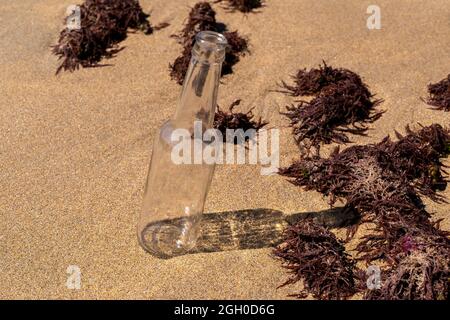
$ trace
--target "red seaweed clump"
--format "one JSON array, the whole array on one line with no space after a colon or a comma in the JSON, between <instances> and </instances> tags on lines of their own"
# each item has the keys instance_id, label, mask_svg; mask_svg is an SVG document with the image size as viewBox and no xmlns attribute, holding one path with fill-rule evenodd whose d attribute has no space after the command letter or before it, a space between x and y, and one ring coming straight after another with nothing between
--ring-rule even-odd
<instances>
[{"instance_id":1,"label":"red seaweed clump","mask_svg":"<svg viewBox=\"0 0 450 320\"><path fill-rule=\"evenodd\" d=\"M302 151L308 152L313 146L318 154L322 143L329 144L333 142L340 143L346 143L350 142L348 134L364 135L368 129L367 124L372 123L381 117L383 112L375 109L383 100L373 98L374 96L358 75L349 70L340 68L335 69L325 64L318 69L304 70L298 71L292 86L282 82L282 92L294 96L315 95L311 101L302 101L287 107L287 112L283 113L290 121L295 139Z\"/></svg>"},{"instance_id":2,"label":"red seaweed clump","mask_svg":"<svg viewBox=\"0 0 450 320\"><path fill-rule=\"evenodd\" d=\"M366 96L371 96L371 95L366 86L362 81L359 75L347 69L341 68L333 68L332 66L328 66L324 60L323 65L319 65L319 68L313 68L308 71L305 69L300 69L295 76L293 76L294 85L289 85L282 80L280 92L296 97L301 96L307 96L316 95L320 93L322 89L326 88L328 86L337 84L339 82L348 81L356 85L360 86Z\"/></svg>"},{"instance_id":3,"label":"red seaweed clump","mask_svg":"<svg viewBox=\"0 0 450 320\"><path fill-rule=\"evenodd\" d=\"M177 57L173 63L169 65L171 78L177 82L178 84L182 85L191 59L191 51L193 46L194 45L190 44L184 47L182 52L180 56Z\"/></svg>"},{"instance_id":4,"label":"red seaweed clump","mask_svg":"<svg viewBox=\"0 0 450 320\"><path fill-rule=\"evenodd\" d=\"M198 2L191 10L186 23L180 34L174 36L183 47L181 55L177 57L173 63L169 65L171 78L181 85L183 82L188 68L191 57L191 51L195 41L195 35L201 31L210 31L221 32L227 39L228 43L228 47L222 69L222 75L224 75L232 73L232 68L239 60L241 56L248 52L248 43L247 39L240 36L237 31L224 31L222 25L215 20L216 13L208 2Z\"/></svg>"},{"instance_id":5,"label":"red seaweed clump","mask_svg":"<svg viewBox=\"0 0 450 320\"><path fill-rule=\"evenodd\" d=\"M446 78L434 84L430 84L428 87L429 97L424 101L428 104L432 106L437 110L450 111L450 73Z\"/></svg>"},{"instance_id":6,"label":"red seaweed clump","mask_svg":"<svg viewBox=\"0 0 450 320\"><path fill-rule=\"evenodd\" d=\"M245 55L248 51L248 40L240 35L237 31L227 31L223 33L228 43L228 47L222 67L222 75L225 75L233 73L233 66L239 62L241 56Z\"/></svg>"},{"instance_id":7,"label":"red seaweed clump","mask_svg":"<svg viewBox=\"0 0 450 320\"><path fill-rule=\"evenodd\" d=\"M320 94L309 102L305 101L301 101L295 105L288 106L287 109L283 114L289 118L295 139L299 146L308 150L313 146L318 152L321 143L329 144L333 142L340 143L346 143L350 142L348 133L359 135L364 135L368 128L366 124L372 123L381 117L383 112L374 109L382 100L378 100L372 101L370 96L365 93L365 88L358 85L348 80L336 84L330 85L323 89Z\"/></svg>"},{"instance_id":8,"label":"red seaweed clump","mask_svg":"<svg viewBox=\"0 0 450 320\"><path fill-rule=\"evenodd\" d=\"M293 275L279 287L295 283L299 281L303 281L304 289L298 293L290 295L299 298L305 298L311 293L316 299L329 300L345 299L356 293L355 276L354 272L355 266L354 262L345 251L343 244L337 239L335 235L324 227L314 223L311 219L307 219L290 226L285 230L285 235L284 242L274 249L274 255L283 261L283 266Z\"/></svg>"},{"instance_id":9,"label":"red seaweed clump","mask_svg":"<svg viewBox=\"0 0 450 320\"><path fill-rule=\"evenodd\" d=\"M239 11L245 13L255 12L255 9L261 8L264 4L264 0L216 0L215 3L221 3L225 2L225 8L232 12L237 11Z\"/></svg>"},{"instance_id":10,"label":"red seaweed clump","mask_svg":"<svg viewBox=\"0 0 450 320\"><path fill-rule=\"evenodd\" d=\"M450 130L435 123L416 132L407 128L407 136L397 135L399 141L392 141L388 136L379 143L362 146L353 146L341 152L337 149L329 158L306 157L286 168L280 169L280 174L289 177L292 183L308 190L315 190L329 197L331 205L339 199L345 201L347 208L358 211L361 216L359 224L368 222L373 226L368 234L362 237L356 247L357 258L371 264L380 260L386 265L383 270L384 279L379 290L368 290L365 294L366 299L439 299L448 297L450 269L450 245L449 234L439 229L438 222L431 222L431 216L426 210L421 198L425 196L436 202L446 201L437 191L444 190L448 181L442 176L445 172L440 159L450 155ZM356 231L357 225L348 231L350 235Z\"/></svg>"},{"instance_id":11,"label":"red seaweed clump","mask_svg":"<svg viewBox=\"0 0 450 320\"><path fill-rule=\"evenodd\" d=\"M189 14L188 19L184 27L179 35L174 36L181 41L186 41L192 43L195 36L198 32L203 31L216 31L217 27L216 17L216 13L208 2L197 2L191 10Z\"/></svg>"},{"instance_id":12,"label":"red seaweed clump","mask_svg":"<svg viewBox=\"0 0 450 320\"><path fill-rule=\"evenodd\" d=\"M447 236L439 236L425 232L423 234L412 236L407 235L395 243L399 248L396 253L396 260L388 267L384 269L384 276L382 277L381 288L378 290L366 290L364 298L368 300L448 300L450 287L449 283L450 271L450 242ZM409 244L405 248L405 242Z\"/></svg>"},{"instance_id":13,"label":"red seaweed clump","mask_svg":"<svg viewBox=\"0 0 450 320\"><path fill-rule=\"evenodd\" d=\"M154 29L158 29L166 27L169 24L165 23L153 28L148 20L149 15L143 12L138 0L87 0L80 6L80 29L73 29L65 28L61 32L58 44L52 47L52 52L64 60L55 73L59 73L62 70L74 71L80 67L93 67L98 65L102 58L110 58L120 50L117 45L118 43L126 38L128 29L136 30L140 30L147 34L151 34Z\"/></svg>"},{"instance_id":14,"label":"red seaweed clump","mask_svg":"<svg viewBox=\"0 0 450 320\"><path fill-rule=\"evenodd\" d=\"M227 112L222 110L218 107L215 114L213 127L221 132L225 142L226 138L226 129L232 129L234 130L241 129L245 132L249 129L253 129L258 130L262 128L268 124L268 122L262 121L260 117L257 121L253 120L254 116L252 112L252 109L246 113L236 112L233 111L234 107L240 104L241 100L235 100L230 106Z\"/></svg>"}]
</instances>

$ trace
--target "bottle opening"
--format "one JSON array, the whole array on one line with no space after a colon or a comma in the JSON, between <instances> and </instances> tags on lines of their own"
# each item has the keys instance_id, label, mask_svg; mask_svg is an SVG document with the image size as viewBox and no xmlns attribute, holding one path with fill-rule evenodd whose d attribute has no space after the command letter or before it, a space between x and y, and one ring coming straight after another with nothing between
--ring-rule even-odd
<instances>
[{"instance_id":1,"label":"bottle opening","mask_svg":"<svg viewBox=\"0 0 450 320\"><path fill-rule=\"evenodd\" d=\"M196 36L196 41L193 49L193 53L199 61L219 62L223 61L228 44L227 40L225 36L219 33L211 31L201 31Z\"/></svg>"},{"instance_id":2,"label":"bottle opening","mask_svg":"<svg viewBox=\"0 0 450 320\"><path fill-rule=\"evenodd\" d=\"M201 46L208 47L212 49L216 46L217 50L225 49L227 45L227 40L224 35L216 32L210 31L201 31L203 32L199 32L196 36L196 40L200 47Z\"/></svg>"}]
</instances>

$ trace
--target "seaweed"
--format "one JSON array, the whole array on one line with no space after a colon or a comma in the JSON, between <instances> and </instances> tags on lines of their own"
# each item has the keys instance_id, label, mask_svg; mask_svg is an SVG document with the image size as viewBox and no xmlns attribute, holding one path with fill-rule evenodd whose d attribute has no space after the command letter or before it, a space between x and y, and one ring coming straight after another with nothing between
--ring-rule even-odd
<instances>
[{"instance_id":1,"label":"seaweed","mask_svg":"<svg viewBox=\"0 0 450 320\"><path fill-rule=\"evenodd\" d=\"M177 57L173 63L169 65L170 73L171 78L181 85L183 82L188 68L191 57L191 53L195 40L195 35L201 31L210 31L221 32L227 38L228 46L222 69L222 76L233 72L232 68L239 60L241 56L245 55L248 51L248 40L240 35L237 31L226 31L221 23L216 22L216 13L208 2L204 1L196 3L190 12L186 23L180 33L174 36L183 47L181 55Z\"/></svg>"},{"instance_id":2,"label":"seaweed","mask_svg":"<svg viewBox=\"0 0 450 320\"><path fill-rule=\"evenodd\" d=\"M370 300L437 300L446 300L449 298L450 256L450 242L447 236L438 236L425 232L421 232L422 234L412 236L408 234L402 237L396 244L399 248L394 249L396 252L396 261L387 268L384 268L384 280L379 290L366 290L364 298Z\"/></svg>"},{"instance_id":3,"label":"seaweed","mask_svg":"<svg viewBox=\"0 0 450 320\"><path fill-rule=\"evenodd\" d=\"M437 83L428 85L428 90L429 96L426 100L423 99L426 103L432 106L437 110L450 111L450 73L447 77Z\"/></svg>"},{"instance_id":4,"label":"seaweed","mask_svg":"<svg viewBox=\"0 0 450 320\"><path fill-rule=\"evenodd\" d=\"M420 195L426 196L435 201L445 201L435 191L444 190L448 181L443 177L444 167L440 159L449 155L450 131L437 124L434 124L415 132L408 128L406 136L397 135L400 139L394 143L388 136L376 144L350 147L341 152L336 148L329 158L324 159L317 156L306 157L286 168L280 168L280 174L289 177L293 184L303 187L307 190L315 190L329 197L331 206L335 203L337 199L345 199L347 205L355 208L360 212L376 213L384 203L398 207L395 211L401 211L406 218L407 205L401 210L403 204L411 205L415 208L422 210L423 206L420 200ZM428 219L429 215L421 211L410 215L415 219L423 218Z\"/></svg>"},{"instance_id":5,"label":"seaweed","mask_svg":"<svg viewBox=\"0 0 450 320\"><path fill-rule=\"evenodd\" d=\"M284 236L284 242L273 250L275 256L283 261L283 265L292 275L281 287L303 280L304 289L299 292L290 296L300 298L306 298L310 292L315 298L328 300L345 299L356 293L355 276L355 263L345 251L344 245L335 236L335 235L324 227L314 223L311 219L307 219L290 226L286 228Z\"/></svg>"},{"instance_id":6,"label":"seaweed","mask_svg":"<svg viewBox=\"0 0 450 320\"><path fill-rule=\"evenodd\" d=\"M225 8L232 12L237 11L239 11L245 13L255 12L255 10L264 6L264 0L216 0L215 3L221 3L225 2Z\"/></svg>"},{"instance_id":7,"label":"seaweed","mask_svg":"<svg viewBox=\"0 0 450 320\"><path fill-rule=\"evenodd\" d=\"M377 111L373 108L382 102L379 100L372 101L370 96L364 94L364 87L359 86L350 81L344 81L337 84L330 85L323 89L320 94L309 102L301 101L296 105L287 106L287 112L281 113L289 119L295 139L300 148L308 150L313 147L319 152L321 143L329 144L333 142L340 143L346 143L351 142L347 134L364 135L368 128L365 124L372 123L381 117L383 113L382 111Z\"/></svg>"},{"instance_id":8,"label":"seaweed","mask_svg":"<svg viewBox=\"0 0 450 320\"><path fill-rule=\"evenodd\" d=\"M243 56L249 52L248 46L248 42L247 38L240 36L237 31L227 31L223 33L223 34L227 40L228 44L228 48L226 52L225 59L222 66L222 75L232 74L234 65L239 62L241 56Z\"/></svg>"},{"instance_id":9,"label":"seaweed","mask_svg":"<svg viewBox=\"0 0 450 320\"><path fill-rule=\"evenodd\" d=\"M229 129L235 129L233 130L241 129L245 132L246 130L251 129L259 130L268 124L268 122L262 121L260 117L257 121L253 120L254 116L251 109L247 113L233 112L234 107L240 104L241 100L235 100L229 107L229 112L223 111L218 107L215 114L213 127L221 132L225 142L226 136L226 130ZM236 139L234 142L236 143Z\"/></svg>"},{"instance_id":10,"label":"seaweed","mask_svg":"<svg viewBox=\"0 0 450 320\"><path fill-rule=\"evenodd\" d=\"M183 42L185 41L192 45L192 43L196 34L201 31L217 31L216 13L208 2L204 1L196 3L189 13L188 19L184 27L179 35L175 35L179 40Z\"/></svg>"},{"instance_id":11,"label":"seaweed","mask_svg":"<svg viewBox=\"0 0 450 320\"><path fill-rule=\"evenodd\" d=\"M81 28L71 30L68 28L63 29L60 34L59 40L57 45L52 46L52 52L63 60L56 72L57 75L61 70L75 71L80 67L93 67L98 66L102 58L112 58L120 49L117 44L126 38L128 29L137 30L141 30L146 34L150 34L155 30L166 27L168 23L163 23L153 28L148 20L149 14L144 13L138 1L136 0L86 0L80 7L80 20Z\"/></svg>"},{"instance_id":12,"label":"seaweed","mask_svg":"<svg viewBox=\"0 0 450 320\"><path fill-rule=\"evenodd\" d=\"M341 68L334 68L327 65L325 61L323 61L323 66L319 64L319 68L313 68L308 71L305 69L300 69L295 76L292 76L295 85L288 85L286 82L282 81L280 87L282 89L277 91L283 93L296 97L305 96L316 95L320 93L322 89L323 89L330 85L337 85L339 82L348 81L360 87L364 95L370 97L371 95L367 87L363 82L359 75L347 69Z\"/></svg>"},{"instance_id":13,"label":"seaweed","mask_svg":"<svg viewBox=\"0 0 450 320\"><path fill-rule=\"evenodd\" d=\"M364 261L368 264L380 260L385 262L384 274L388 276L380 290L365 292L366 299L435 299L448 296L450 268L449 250L450 246L449 233L439 229L439 222L433 222L420 197L425 196L436 202L445 202L445 198L436 192L446 188L448 181L444 178L445 170L440 159L450 154L450 129L434 124L414 132L407 126L405 137L397 133L398 140L394 142L388 136L376 144L350 147L341 152L337 149L326 159L316 156L306 157L288 167L279 170L280 174L289 178L292 183L308 190L315 190L329 197L331 206L339 199L344 201L347 208L358 212L361 217L358 224L348 230L349 237L356 232L357 227L362 223L368 223L373 226L368 234L362 237L356 247L357 259Z\"/></svg>"},{"instance_id":14,"label":"seaweed","mask_svg":"<svg viewBox=\"0 0 450 320\"><path fill-rule=\"evenodd\" d=\"M171 79L176 81L178 84L182 85L191 59L191 57L192 43L191 45L187 45L184 47L182 52L180 56L178 56L172 64L169 64L170 71L170 75Z\"/></svg>"},{"instance_id":15,"label":"seaweed","mask_svg":"<svg viewBox=\"0 0 450 320\"><path fill-rule=\"evenodd\" d=\"M379 99L373 99L374 96L358 75L349 70L340 68L335 69L325 64L318 69L304 70L299 70L295 78L295 85L291 86L282 81L282 90L277 90L292 96L315 95L311 101L302 101L287 107L287 111L282 113L289 119L295 139L301 150L308 154L313 146L318 154L322 143L329 144L333 142L340 143L347 143L351 141L347 134L364 135L368 129L367 124L372 123L381 117L383 112L374 109L383 101Z\"/></svg>"}]
</instances>

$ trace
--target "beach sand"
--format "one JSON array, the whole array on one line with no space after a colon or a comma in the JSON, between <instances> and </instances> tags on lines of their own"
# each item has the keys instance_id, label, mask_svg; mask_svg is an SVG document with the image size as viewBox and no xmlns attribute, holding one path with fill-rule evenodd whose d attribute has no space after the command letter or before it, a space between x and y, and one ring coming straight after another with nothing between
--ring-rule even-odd
<instances>
[{"instance_id":1,"label":"beach sand","mask_svg":"<svg viewBox=\"0 0 450 320\"><path fill-rule=\"evenodd\" d=\"M181 87L169 78L168 66L182 49L170 35L180 30L194 1L140 0L145 12L152 11L151 24L169 21L170 26L151 35L131 34L121 45L127 47L108 62L110 67L84 69L71 73L54 74L59 64L49 47L57 42L66 9L74 0L0 1L0 140L0 298L113 299L284 299L300 285L276 289L288 277L278 262L270 256L271 248L191 254L167 260L160 260L143 251L137 243L136 230L154 135L159 126L174 113ZM270 127L280 128L281 165L286 165L299 154L285 119L278 112L294 100L273 91L280 80L287 80L298 68L315 67L324 60L332 66L349 68L361 75L372 91L385 100L381 107L387 112L372 125L368 137L351 137L355 143L365 144L378 141L395 130L403 132L406 125L450 124L450 113L430 110L420 99L426 92L427 83L441 81L450 71L450 8L447 0L423 1L417 0L377 1L382 13L382 30L367 30L367 8L373 1L266 0L267 6L257 14L228 13L216 4L217 19L250 38L251 50L234 68L234 73L222 79L218 102L224 108L236 99L243 99L239 110L246 111L255 106L254 113L270 122ZM258 165L218 165L205 206L205 213L268 207L289 214L327 209L327 200L317 193L301 191L279 176L262 176ZM450 231L449 205L426 202L428 210L438 218L445 218L441 227ZM77 265L82 273L81 290L67 289L67 267ZM443 193L450 198L450 187Z\"/></svg>"}]
</instances>

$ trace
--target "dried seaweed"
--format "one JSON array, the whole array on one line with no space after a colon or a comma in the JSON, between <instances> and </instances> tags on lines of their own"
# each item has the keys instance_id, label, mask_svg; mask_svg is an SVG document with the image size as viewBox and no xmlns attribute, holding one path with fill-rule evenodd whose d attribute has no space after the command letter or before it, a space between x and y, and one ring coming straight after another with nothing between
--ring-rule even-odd
<instances>
[{"instance_id":1,"label":"dried seaweed","mask_svg":"<svg viewBox=\"0 0 450 320\"><path fill-rule=\"evenodd\" d=\"M400 249L397 254L395 262L390 267L383 270L384 277L380 290L366 290L364 298L370 300L436 300L446 300L449 298L450 258L450 240L446 237L440 237L425 232L421 235L412 236L407 235L400 239L396 244Z\"/></svg>"},{"instance_id":2,"label":"dried seaweed","mask_svg":"<svg viewBox=\"0 0 450 320\"><path fill-rule=\"evenodd\" d=\"M333 142L340 143L346 143L350 142L348 134L364 135L368 129L367 124L372 123L381 117L383 112L374 109L383 101L374 97L358 75L347 69L335 69L325 64L318 69L299 70L295 79L295 86L290 86L283 81L282 85L283 89L278 91L294 96L307 95L316 95L311 101L302 101L287 107L287 112L281 113L289 118L295 139L302 151L308 153L311 147L315 148L318 155L321 143L329 144Z\"/></svg>"},{"instance_id":3,"label":"dried seaweed","mask_svg":"<svg viewBox=\"0 0 450 320\"><path fill-rule=\"evenodd\" d=\"M437 110L450 111L450 73L446 78L437 83L428 85L428 89L429 97L424 101L428 104L432 106Z\"/></svg>"},{"instance_id":4,"label":"dried seaweed","mask_svg":"<svg viewBox=\"0 0 450 320\"><path fill-rule=\"evenodd\" d=\"M93 67L98 65L102 58L110 58L120 50L117 44L126 38L128 29L140 30L147 34L151 34L154 29L158 29L166 27L169 24L165 23L153 28L148 20L149 15L143 12L138 0L86 0L80 7L81 29L70 30L67 28L61 31L58 44L52 47L52 52L60 58L64 60L57 70L57 74L62 70L74 71L80 67Z\"/></svg>"},{"instance_id":5,"label":"dried seaweed","mask_svg":"<svg viewBox=\"0 0 450 320\"><path fill-rule=\"evenodd\" d=\"M398 141L394 142L388 137L376 144L350 147L341 152L337 149L329 158L307 157L286 168L280 169L280 174L291 178L291 182L308 190L315 190L329 197L331 205L338 199L344 200L347 207L357 211L362 217L359 223L368 222L374 226L369 233L362 238L356 249L358 258L369 263L381 259L388 264L383 273L389 275L378 292L366 292L366 298L375 299L436 299L440 297L447 297L449 288L450 262L448 233L439 229L438 225L430 220L430 216L421 200L421 196L425 196L437 202L442 202L446 200L436 191L445 189L448 181L444 177L444 167L440 160L450 154L450 129L434 124L415 132L407 128L407 135L403 136L397 133Z\"/></svg>"},{"instance_id":6,"label":"dried seaweed","mask_svg":"<svg viewBox=\"0 0 450 320\"><path fill-rule=\"evenodd\" d=\"M274 255L283 261L283 265L293 275L280 287L291 284L299 281L303 281L304 288L301 292L291 295L298 298L306 298L310 292L315 298L322 299L344 299L349 297L356 293L355 278L354 270L355 266L354 262L345 251L345 247L335 236L332 232L308 219L288 227L285 231L285 235L284 242L274 250Z\"/></svg>"},{"instance_id":7,"label":"dried seaweed","mask_svg":"<svg viewBox=\"0 0 450 320\"><path fill-rule=\"evenodd\" d=\"M195 35L201 31L209 31L222 32L227 39L229 45L225 56L225 60L222 67L222 75L224 75L232 73L232 67L239 61L240 57L248 52L248 40L240 36L237 31L230 32L225 30L222 24L217 22L215 17L216 13L208 2L198 2L191 10L186 23L180 34L174 36L183 47L181 55L177 57L173 63L169 65L171 78L181 85L183 82L188 68L191 57L191 51L195 41Z\"/></svg>"},{"instance_id":8,"label":"dried seaweed","mask_svg":"<svg viewBox=\"0 0 450 320\"><path fill-rule=\"evenodd\" d=\"M221 3L225 2L225 8L232 12L237 11L243 12L244 13L255 12L255 10L264 6L264 0L216 0L215 3Z\"/></svg>"},{"instance_id":9,"label":"dried seaweed","mask_svg":"<svg viewBox=\"0 0 450 320\"><path fill-rule=\"evenodd\" d=\"M189 14L188 19L184 27L179 35L175 35L180 41L184 42L188 42L188 44L192 44L193 41L196 34L201 31L217 31L216 13L208 2L197 2L191 10Z\"/></svg>"},{"instance_id":10,"label":"dried seaweed","mask_svg":"<svg viewBox=\"0 0 450 320\"><path fill-rule=\"evenodd\" d=\"M447 182L443 177L444 169L440 159L449 154L450 131L437 124L427 127L423 127L419 132L414 132L407 128L407 136L398 135L400 139L394 143L388 136L379 143L360 146L351 146L340 153L337 148L327 160L316 156L305 158L293 164L289 167L280 169L280 174L292 178L292 182L296 185L304 187L308 190L315 190L330 197L330 204L334 204L337 199L345 199L348 206L354 207L361 213L376 213L378 208L385 202L389 205L390 201L398 206L397 211L401 211L402 205L412 205L420 209L424 209L420 199L420 195L426 196L435 201L444 201L435 191L445 189ZM416 219L420 217L428 219L429 215L424 213L415 212L412 216Z\"/></svg>"},{"instance_id":11,"label":"dried seaweed","mask_svg":"<svg viewBox=\"0 0 450 320\"><path fill-rule=\"evenodd\" d=\"M232 130L242 129L244 132L249 129L253 129L258 130L262 128L268 124L268 122L262 121L260 117L257 121L253 120L254 116L252 112L252 109L246 113L235 112L233 111L234 107L240 104L241 100L236 100L231 104L229 108L229 112L223 111L218 107L215 115L213 127L221 132L225 142L226 136L226 129L234 129ZM236 139L234 142L236 143Z\"/></svg>"},{"instance_id":12,"label":"dried seaweed","mask_svg":"<svg viewBox=\"0 0 450 320\"><path fill-rule=\"evenodd\" d=\"M305 69L300 69L295 76L292 77L294 81L295 85L288 85L286 82L282 81L281 85L281 90L277 91L293 96L304 96L317 95L325 88L330 85L335 85L341 82L347 81L360 87L364 95L370 97L371 95L367 87L362 81L359 75L347 69L341 68L334 68L327 65L325 61L323 61L323 66L319 64L319 68L313 68L308 71Z\"/></svg>"},{"instance_id":13,"label":"dried seaweed","mask_svg":"<svg viewBox=\"0 0 450 320\"><path fill-rule=\"evenodd\" d=\"M223 33L228 43L228 47L222 67L222 76L233 73L233 66L239 62L241 56L244 56L248 51L249 53L248 46L248 42L247 38L240 36L237 31L227 31Z\"/></svg>"},{"instance_id":14,"label":"dried seaweed","mask_svg":"<svg viewBox=\"0 0 450 320\"><path fill-rule=\"evenodd\" d=\"M299 104L287 107L287 112L282 113L290 119L290 125L293 129L293 133L296 141L302 149L309 150L312 146L319 150L321 143L346 143L350 142L348 133L359 135L364 135L368 128L365 124L374 122L381 117L382 112L374 109L382 100L371 101L371 96L364 95L363 88L349 81L344 81L334 85L330 85L321 91L320 95L309 102L304 101L300 101Z\"/></svg>"}]
</instances>

